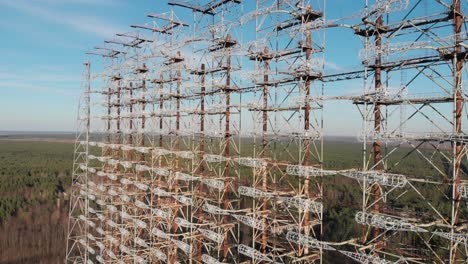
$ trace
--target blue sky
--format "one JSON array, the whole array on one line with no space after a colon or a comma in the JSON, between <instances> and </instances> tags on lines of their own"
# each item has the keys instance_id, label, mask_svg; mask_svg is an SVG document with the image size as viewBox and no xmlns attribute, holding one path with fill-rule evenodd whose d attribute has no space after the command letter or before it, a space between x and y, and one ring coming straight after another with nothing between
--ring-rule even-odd
<instances>
[{"instance_id":1,"label":"blue sky","mask_svg":"<svg viewBox=\"0 0 468 264\"><path fill-rule=\"evenodd\" d=\"M36 0L32 1L16 0L0 0L0 32L2 37L0 52L0 88L2 92L0 99L1 110L0 117L0 130L74 131L76 108L80 91L80 80L83 62L85 58L84 54L89 48L102 43L102 40L110 38L114 33L128 31L127 25L143 19L146 13L168 7L159 1L89 0Z\"/></svg>"},{"instance_id":2,"label":"blue sky","mask_svg":"<svg viewBox=\"0 0 468 264\"><path fill-rule=\"evenodd\" d=\"M114 33L131 31L128 25L148 22L145 15L152 12L160 13L171 9L164 0L0 0L0 31L1 35L0 54L0 88L2 92L0 99L0 130L53 131L73 131L75 126L76 108L80 92L80 78L85 57L84 53L94 46L102 44L104 39L110 39ZM354 36L349 29L333 29L327 35L327 68L338 69L350 66L356 67L359 63L357 55L362 46L359 39ZM326 119L325 128L333 134L346 134L355 135L361 126L359 113L351 103L329 103L325 110ZM362 8L364 1L352 0L327 0L327 17L332 18L343 16ZM357 92L362 89L362 80L349 81L326 86L329 94ZM192 18L189 12L176 8L180 18L188 17L188 22ZM246 0L246 10L253 8L254 0ZM346 133L340 131L346 128Z\"/></svg>"}]
</instances>

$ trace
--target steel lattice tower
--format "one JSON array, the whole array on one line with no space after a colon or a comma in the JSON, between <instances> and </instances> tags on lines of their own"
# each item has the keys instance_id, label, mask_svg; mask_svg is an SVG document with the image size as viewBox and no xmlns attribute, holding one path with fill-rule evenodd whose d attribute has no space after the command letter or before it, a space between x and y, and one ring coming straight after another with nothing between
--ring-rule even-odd
<instances>
[{"instance_id":1,"label":"steel lattice tower","mask_svg":"<svg viewBox=\"0 0 468 264\"><path fill-rule=\"evenodd\" d=\"M83 96L80 102L70 204L67 250L67 263L320 263L328 256L345 256L361 263L465 263L467 256L467 211L462 201L468 198L468 179L465 171L466 153L464 126L466 119L464 80L467 74L465 65L467 41L465 9L466 3L458 0L448 3L442 0L364 0L362 10L339 18L326 18L326 0L260 0L249 2L237 0L212 0L184 1L172 0L169 13L148 13L149 22L131 25L132 31L118 34L88 54L97 59L86 63L83 75ZM324 109L330 101L338 101L355 105L362 117L362 130L358 137L363 147L363 162L345 170L326 168L326 145L324 141ZM355 224L363 231L359 237L348 237L342 241L325 241L328 236L323 226L326 196L328 177L347 177L355 180L362 199L356 200ZM326 69L325 34L336 28L344 28L363 43L357 68L332 72ZM351 95L345 90L334 96L327 95L327 84L362 78L364 84L361 95ZM427 166L410 170L413 162L422 162Z\"/></svg>"}]
</instances>

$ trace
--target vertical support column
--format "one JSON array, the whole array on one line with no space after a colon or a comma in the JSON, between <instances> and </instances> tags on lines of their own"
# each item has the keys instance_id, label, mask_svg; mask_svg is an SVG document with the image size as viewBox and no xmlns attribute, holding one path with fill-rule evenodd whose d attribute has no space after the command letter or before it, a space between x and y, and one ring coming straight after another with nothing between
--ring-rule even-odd
<instances>
[{"instance_id":1,"label":"vertical support column","mask_svg":"<svg viewBox=\"0 0 468 264\"><path fill-rule=\"evenodd\" d=\"M91 63L88 61L84 63L86 70L86 89L85 93L86 115L87 119L86 124L86 142L89 142L90 136L90 128L91 122L90 124L91 114L91 104L90 100L91 90ZM86 152L88 153L88 146L87 144Z\"/></svg>"},{"instance_id":2,"label":"vertical support column","mask_svg":"<svg viewBox=\"0 0 468 264\"><path fill-rule=\"evenodd\" d=\"M130 111L129 120L129 128L130 132L128 136L128 144L130 147L133 143L133 116L132 118L133 110L133 101L132 103L133 95L133 84L131 81L129 85L130 101L129 99L130 104L129 113ZM129 150L127 154L127 157L128 161L132 161L133 159L133 155L131 150Z\"/></svg>"},{"instance_id":3,"label":"vertical support column","mask_svg":"<svg viewBox=\"0 0 468 264\"><path fill-rule=\"evenodd\" d=\"M87 224L77 224L81 220L76 216L81 214L88 218L89 212L89 200L88 196L81 197L80 191L83 184L87 186L88 180L88 170L83 170L79 167L88 165L88 161L91 117L90 101L91 87L91 71L90 73L91 64L87 60L84 64L84 68L82 76L81 88L83 89L83 93L84 105L79 104L77 122L77 134L74 147L73 171L70 194L69 216L67 226L67 233L65 263L77 263L75 262L86 263L88 259L89 252L85 249L80 249L81 243L77 242L82 238L88 244L88 237L87 235L89 227Z\"/></svg>"},{"instance_id":4,"label":"vertical support column","mask_svg":"<svg viewBox=\"0 0 468 264\"><path fill-rule=\"evenodd\" d=\"M310 78L306 77L307 78L305 82L305 95L306 100L304 110L304 127L305 131L309 131L310 129L310 118L311 108L310 104L308 100L310 95L310 89L311 83ZM307 31L306 40L306 64L310 61L312 49L312 44L311 33ZM309 165L310 155L309 151L310 147L310 140L306 139L305 141L304 139L304 165ZM305 182L308 186L309 180L310 179L306 178ZM308 192L308 188L305 187L306 191L307 192Z\"/></svg>"},{"instance_id":5,"label":"vertical support column","mask_svg":"<svg viewBox=\"0 0 468 264\"><path fill-rule=\"evenodd\" d=\"M118 138L116 143L119 144L121 143L121 137L120 139L121 131L120 123L121 107L121 84L120 73L118 77L119 78L117 84L117 122L116 126L117 130L117 136Z\"/></svg>"},{"instance_id":6,"label":"vertical support column","mask_svg":"<svg viewBox=\"0 0 468 264\"><path fill-rule=\"evenodd\" d=\"M376 52L375 65L375 90L377 95L381 92L382 86L381 56L382 53ZM373 141L373 154L374 170L380 170L383 168L381 162L381 141ZM374 108L374 131L376 135L380 134L381 130L381 106L377 99ZM375 45L376 49L381 49L382 45L382 38L380 33L380 29L383 24L383 19L381 15L377 19L375 25L375 30L376 34L375 39ZM380 213L380 202L376 202L380 199L381 194L380 191L379 186L375 185L372 191L375 204L373 208L375 213ZM377 237L379 234L379 228L375 226L374 231L374 237Z\"/></svg>"},{"instance_id":7,"label":"vertical support column","mask_svg":"<svg viewBox=\"0 0 468 264\"><path fill-rule=\"evenodd\" d=\"M177 78L177 85L176 90L177 88L176 94L177 92L176 99L176 138L175 147L176 151L180 151L180 106L181 102L180 101L181 75L181 65L179 62L177 65L177 70L176 74ZM175 170L179 169L179 155L176 155L175 162ZM180 58L181 54L179 50L177 53L178 58ZM178 187L176 182L176 184L176 190Z\"/></svg>"},{"instance_id":8,"label":"vertical support column","mask_svg":"<svg viewBox=\"0 0 468 264\"><path fill-rule=\"evenodd\" d=\"M205 64L201 63L201 70L202 74L201 77L201 82L200 105L200 141L199 145L200 159L200 164L198 170L199 174L203 174L205 170L203 162L204 152L205 154L205 135L204 131L205 125L205 92L206 88L205 79ZM203 182L199 182L198 187L198 194L200 198L205 197L205 193L204 186ZM203 246L203 242L198 242L197 253L196 259L198 260L201 259ZM199 207L198 212L198 222L203 224L204 213Z\"/></svg>"},{"instance_id":9,"label":"vertical support column","mask_svg":"<svg viewBox=\"0 0 468 264\"><path fill-rule=\"evenodd\" d=\"M201 66L202 75L201 76L201 86L200 107L201 112L200 119L200 141L199 150L201 154L201 158L202 162L200 164L199 172L202 173L204 172L203 156L205 152L205 135L204 131L205 125L205 92L206 88L205 79L206 74L205 71L205 64L202 63Z\"/></svg>"},{"instance_id":10,"label":"vertical support column","mask_svg":"<svg viewBox=\"0 0 468 264\"><path fill-rule=\"evenodd\" d=\"M228 158L230 154L230 142L231 138L230 131L230 106L231 78L231 49L229 46L226 51L226 81L225 94L226 98L225 129L225 134L224 138L225 140L225 144L223 156ZM223 261L226 262L227 260L229 246L228 241L228 230L225 226L224 234L223 247L222 245L223 253ZM225 193L223 197L223 203L224 209L229 209L229 199L226 194L228 190L228 185L225 180ZM226 161L223 176L224 174L224 178L229 177L229 161ZM223 219L223 224L227 225L229 216L224 214ZM230 33L226 35L226 44L232 41Z\"/></svg>"},{"instance_id":11,"label":"vertical support column","mask_svg":"<svg viewBox=\"0 0 468 264\"><path fill-rule=\"evenodd\" d=\"M177 152L180 151L180 103L181 105L180 99L181 99L180 95L181 83L181 65L182 64L178 63L176 73L176 124L175 141L175 145L174 150ZM177 248L178 247L174 246L171 258L171 263L176 263L178 258L177 253ZM178 153L176 153L175 158L175 163L173 168L174 172L179 170L179 157ZM175 178L174 183L174 189L177 196L180 190L179 185L179 180ZM177 234L177 229L178 227L176 223L172 223L172 230L173 234ZM177 54L177 58L180 59L182 54L178 50ZM178 205L177 201L174 201L175 209Z\"/></svg>"},{"instance_id":12,"label":"vertical support column","mask_svg":"<svg viewBox=\"0 0 468 264\"><path fill-rule=\"evenodd\" d=\"M85 156L85 160L86 168L89 164L89 160L88 158L89 152L90 126L91 112L91 104L90 100L91 90L91 73L90 69L91 65L89 61L85 62L86 78L86 90L85 94L86 116L86 145L85 150L86 154ZM86 195L85 201L85 205L84 212L87 219L89 215L89 199ZM86 223L85 227L85 231L83 235L85 238L86 243L88 243L88 238L87 234L88 234L89 227ZM88 188L88 171L85 171L85 177L84 182ZM84 262L86 263L89 259L88 254L88 250L85 249L85 255Z\"/></svg>"},{"instance_id":13,"label":"vertical support column","mask_svg":"<svg viewBox=\"0 0 468 264\"><path fill-rule=\"evenodd\" d=\"M268 60L269 51L268 47L265 47L264 50L263 55L264 59L264 78L263 83L264 81L263 90L263 102L262 121L263 125L262 130L263 130L262 139L262 157L264 158L268 156L267 149L267 134L266 136L267 130L268 116L267 112L268 102L268 87L269 77L268 73L269 67L269 58Z\"/></svg>"},{"instance_id":14,"label":"vertical support column","mask_svg":"<svg viewBox=\"0 0 468 264\"><path fill-rule=\"evenodd\" d=\"M163 94L162 92L164 87L163 85L163 81L164 77L162 71L160 74L160 90L159 109L161 114L164 106ZM162 134L163 126L163 119L162 115L160 115L159 124L160 135L159 138L159 147L163 148L163 132ZM162 165L160 164L159 164L160 166ZM161 157L160 160L161 162Z\"/></svg>"},{"instance_id":15,"label":"vertical support column","mask_svg":"<svg viewBox=\"0 0 468 264\"><path fill-rule=\"evenodd\" d=\"M304 121L304 130L309 133L310 127L310 119L311 107L309 102L310 90L311 83L310 78L306 75L305 88L305 98ZM310 148L311 140L307 137L304 141L304 158L303 165L309 165L310 161ZM312 51L312 40L311 33L307 31L306 40L306 63L310 62ZM310 231L309 230L309 211L304 209L304 219L303 224L305 232L304 233L308 236ZM306 176L304 182L304 194L308 199L310 195L309 191L310 185L310 181L309 176ZM304 254L310 253L308 247L304 247Z\"/></svg>"},{"instance_id":16,"label":"vertical support column","mask_svg":"<svg viewBox=\"0 0 468 264\"><path fill-rule=\"evenodd\" d=\"M375 90L377 94L381 91L382 82L381 77L382 79L381 62L381 54L378 52L376 52L375 65ZM381 107L379 103L380 102L376 102L374 109L374 130L376 134L380 133L381 129ZM376 21L375 31L376 31L375 41L375 45L376 49L380 49L382 46L382 40L379 29L383 24L383 20L382 16L379 16ZM381 161L381 141L374 141L373 146L373 159L375 165ZM375 169L378 170L382 168L381 164L376 165Z\"/></svg>"},{"instance_id":17,"label":"vertical support column","mask_svg":"<svg viewBox=\"0 0 468 264\"><path fill-rule=\"evenodd\" d=\"M111 98L113 93L112 86L114 80L111 78L112 83L108 86L107 95L107 115L108 115L106 131L107 135L106 142L107 144L116 143L112 140L111 129L112 125L111 118L112 107ZM103 156L109 156L113 159L118 159L120 158L116 156L116 150L115 150L108 145L103 150L104 153ZM109 219L113 220L112 214L113 213L108 210L104 210L104 214L107 219ZM113 165L109 165L109 169L112 173L116 173L118 166ZM111 233L109 234L114 235L112 229L110 228L106 228L105 231ZM103 256L103 257L106 261L110 261L110 256ZM112 244L109 245L111 251L114 252L114 249Z\"/></svg>"},{"instance_id":18,"label":"vertical support column","mask_svg":"<svg viewBox=\"0 0 468 264\"><path fill-rule=\"evenodd\" d=\"M460 135L462 131L463 94L461 90L462 86L462 74L464 63L464 58L462 57L461 36L460 36L462 28L463 18L461 11L461 0L453 0L452 9L453 7L453 20L455 37L454 62L453 60L454 68L454 89L455 117L454 115L455 123L454 132L456 136ZM457 141L454 145L454 152L453 185L453 189L452 193L453 197L452 205L451 228L451 232L454 233L455 229L459 222L460 193L461 179L460 171L463 154L464 143ZM451 240L450 251L450 263L457 263L457 242Z\"/></svg>"},{"instance_id":19,"label":"vertical support column","mask_svg":"<svg viewBox=\"0 0 468 264\"><path fill-rule=\"evenodd\" d=\"M116 129L117 129L114 141L115 144L119 144L123 143L123 139L121 137L121 124L120 120L121 116L121 93L122 85L121 87L122 82L122 78L120 74L116 75L117 81L117 102L114 107L117 107L117 112ZM120 160L121 158L121 152L123 158L125 156L123 155L124 151L120 152L120 148L116 148L118 149L114 150L115 154L114 158ZM112 172L118 174L120 173L120 169L117 165L116 167L112 168ZM106 217L112 218L112 214L110 211L106 210ZM103 182L110 184L110 180L108 179L104 179Z\"/></svg>"},{"instance_id":20,"label":"vertical support column","mask_svg":"<svg viewBox=\"0 0 468 264\"><path fill-rule=\"evenodd\" d=\"M268 104L268 95L269 91L268 87L269 77L268 70L269 72L269 50L266 46L263 53L264 61L264 68L263 102L262 121L263 125L262 130L263 130L262 137L262 157L267 159L268 155L268 140L267 136L268 118L268 110L267 112ZM264 254L266 253L268 236L267 238L267 217L264 213L268 210L267 205L268 198L263 198L262 211L263 211L262 224L263 228L262 235L261 249ZM261 169L262 177L262 186L264 191L267 191L267 166Z\"/></svg>"},{"instance_id":21,"label":"vertical support column","mask_svg":"<svg viewBox=\"0 0 468 264\"><path fill-rule=\"evenodd\" d=\"M145 99L146 87L146 80L143 80L142 83L143 96L142 97L142 112L141 110L142 116L142 122L141 127L142 129L140 142L140 146L143 147L145 146L145 124L146 120L145 115L146 103ZM140 161L144 162L145 160L145 154L146 153L142 152L140 157ZM145 174L143 173L142 173L143 175Z\"/></svg>"},{"instance_id":22,"label":"vertical support column","mask_svg":"<svg viewBox=\"0 0 468 264\"><path fill-rule=\"evenodd\" d=\"M106 134L106 144L110 144L111 142L111 132L110 134L111 126L111 98L112 90L111 85L109 85L107 91L107 115ZM106 146L102 151L103 152L103 156L113 156L113 151L108 147L110 146Z\"/></svg>"}]
</instances>

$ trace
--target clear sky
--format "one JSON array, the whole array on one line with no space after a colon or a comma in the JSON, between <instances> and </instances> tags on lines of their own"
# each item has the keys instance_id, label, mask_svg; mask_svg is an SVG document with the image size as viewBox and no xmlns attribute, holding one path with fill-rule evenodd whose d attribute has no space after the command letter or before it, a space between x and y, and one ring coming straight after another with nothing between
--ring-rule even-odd
<instances>
[{"instance_id":1,"label":"clear sky","mask_svg":"<svg viewBox=\"0 0 468 264\"><path fill-rule=\"evenodd\" d=\"M166 9L166 5L159 1L140 0L136 1L114 0L0 0L0 31L1 35L0 54L0 89L2 93L0 97L0 130L74 131L76 108L80 91L80 80L84 58L84 53L93 46L101 44L103 40L109 38L115 33L127 30L127 25L143 18L146 13L160 9Z\"/></svg>"},{"instance_id":2,"label":"clear sky","mask_svg":"<svg viewBox=\"0 0 468 264\"><path fill-rule=\"evenodd\" d=\"M74 131L77 104L80 93L80 80L84 58L84 53L94 46L102 44L104 39L110 39L115 33L130 31L129 24L136 24L149 21L144 17L151 12L164 12L170 9L165 0L0 0L0 91L0 130L53 131ZM358 51L362 48L362 44L349 29L333 29L327 36L326 66L330 69L338 69L359 64ZM325 112L326 117L325 128L333 134L344 134L355 135L360 127L360 116L356 108L349 103L328 103ZM326 14L330 19L350 14L362 8L364 1L352 0L328 0ZM355 93L362 89L362 80L349 81L326 86L330 94ZM245 0L248 9L253 6L254 0ZM184 13L178 8L179 18L191 14Z\"/></svg>"}]
</instances>

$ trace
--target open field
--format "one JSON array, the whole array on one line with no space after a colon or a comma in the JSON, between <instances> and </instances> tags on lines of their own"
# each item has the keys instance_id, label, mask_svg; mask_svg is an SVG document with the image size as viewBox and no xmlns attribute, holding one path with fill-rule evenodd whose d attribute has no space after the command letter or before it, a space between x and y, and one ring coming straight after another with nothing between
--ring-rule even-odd
<instances>
[{"instance_id":1,"label":"open field","mask_svg":"<svg viewBox=\"0 0 468 264\"><path fill-rule=\"evenodd\" d=\"M75 138L75 133L69 132L28 132L6 131L0 131L0 140L28 141L36 141L55 142L59 142L70 143L74 142Z\"/></svg>"}]
</instances>

